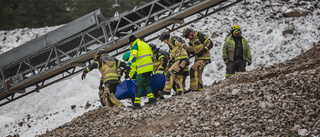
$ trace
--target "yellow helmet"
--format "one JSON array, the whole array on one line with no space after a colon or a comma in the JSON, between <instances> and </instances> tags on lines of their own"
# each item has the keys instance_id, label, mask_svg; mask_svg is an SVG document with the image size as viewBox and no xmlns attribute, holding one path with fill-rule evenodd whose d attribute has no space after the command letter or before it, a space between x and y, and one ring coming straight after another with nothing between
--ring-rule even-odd
<instances>
[{"instance_id":1,"label":"yellow helmet","mask_svg":"<svg viewBox=\"0 0 320 137\"><path fill-rule=\"evenodd\" d=\"M232 27L232 31L238 29L239 29L241 28L237 25L233 25Z\"/></svg>"}]
</instances>

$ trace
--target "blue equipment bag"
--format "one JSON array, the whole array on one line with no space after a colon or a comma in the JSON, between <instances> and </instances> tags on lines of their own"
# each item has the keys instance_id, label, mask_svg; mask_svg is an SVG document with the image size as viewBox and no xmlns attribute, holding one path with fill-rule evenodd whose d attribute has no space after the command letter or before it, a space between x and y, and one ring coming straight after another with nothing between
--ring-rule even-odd
<instances>
[{"instance_id":1,"label":"blue equipment bag","mask_svg":"<svg viewBox=\"0 0 320 137\"><path fill-rule=\"evenodd\" d=\"M117 86L115 95L117 99L121 100L122 99L134 98L135 97L136 83L134 80L126 80L124 81L123 81ZM154 91L161 89L165 86L165 75L159 73L154 75L151 77L151 81L150 85L153 92ZM146 92L144 88L142 90L142 96L145 96L146 94Z\"/></svg>"},{"instance_id":2,"label":"blue equipment bag","mask_svg":"<svg viewBox=\"0 0 320 137\"><path fill-rule=\"evenodd\" d=\"M126 80L124 81L123 81L117 86L115 95L117 99L121 100L122 99L134 98L135 97L136 83L134 80Z\"/></svg>"},{"instance_id":3,"label":"blue equipment bag","mask_svg":"<svg viewBox=\"0 0 320 137\"><path fill-rule=\"evenodd\" d=\"M165 75L163 74L158 73L154 75L151 77L151 81L150 85L153 92L154 91L164 88L165 84Z\"/></svg>"},{"instance_id":4,"label":"blue equipment bag","mask_svg":"<svg viewBox=\"0 0 320 137\"><path fill-rule=\"evenodd\" d=\"M158 73L153 75L152 74L150 85L153 92L158 90L164 88L165 84L165 75L163 74ZM142 95L146 95L146 92L144 88L143 87L142 94Z\"/></svg>"}]
</instances>

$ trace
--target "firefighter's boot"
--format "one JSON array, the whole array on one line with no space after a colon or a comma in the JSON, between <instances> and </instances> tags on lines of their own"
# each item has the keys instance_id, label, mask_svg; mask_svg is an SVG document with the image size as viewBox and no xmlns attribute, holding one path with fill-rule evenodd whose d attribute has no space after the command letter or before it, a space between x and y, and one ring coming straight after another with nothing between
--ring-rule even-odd
<instances>
[{"instance_id":1,"label":"firefighter's boot","mask_svg":"<svg viewBox=\"0 0 320 137\"><path fill-rule=\"evenodd\" d=\"M149 101L144 104L148 105L156 105L156 100L149 100Z\"/></svg>"},{"instance_id":2,"label":"firefighter's boot","mask_svg":"<svg viewBox=\"0 0 320 137\"><path fill-rule=\"evenodd\" d=\"M133 106L129 106L129 108L131 108L135 110L138 109L142 109L140 104L134 104Z\"/></svg>"},{"instance_id":3,"label":"firefighter's boot","mask_svg":"<svg viewBox=\"0 0 320 137\"><path fill-rule=\"evenodd\" d=\"M170 95L170 92L166 92L162 90L161 89L158 93L163 96L164 95Z\"/></svg>"}]
</instances>

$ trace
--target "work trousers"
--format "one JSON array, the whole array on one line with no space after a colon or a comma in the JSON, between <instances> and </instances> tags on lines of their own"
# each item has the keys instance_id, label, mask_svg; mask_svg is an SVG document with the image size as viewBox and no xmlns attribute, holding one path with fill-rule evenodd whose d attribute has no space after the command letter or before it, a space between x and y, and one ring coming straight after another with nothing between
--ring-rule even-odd
<instances>
[{"instance_id":1,"label":"work trousers","mask_svg":"<svg viewBox=\"0 0 320 137\"><path fill-rule=\"evenodd\" d=\"M155 100L155 99L154 95L150 86L151 78L152 70L151 72L147 72L142 74L138 74L136 80L136 92L135 96L134 105L140 105L140 100L142 93L142 88L144 88L145 89L147 94L148 100Z\"/></svg>"},{"instance_id":2,"label":"work trousers","mask_svg":"<svg viewBox=\"0 0 320 137\"><path fill-rule=\"evenodd\" d=\"M115 105L115 106L119 107L123 107L124 105L116 98L115 94L116 88L118 84L119 83L114 83L116 84L105 84L104 89L103 89L99 91L100 101L101 99L102 106L106 106L111 107Z\"/></svg>"},{"instance_id":3,"label":"work trousers","mask_svg":"<svg viewBox=\"0 0 320 137\"><path fill-rule=\"evenodd\" d=\"M245 71L246 65L246 61L244 60L235 60L233 61L228 61L226 69L226 76L225 74L226 78L227 78L235 74L235 72L245 72L246 70Z\"/></svg>"},{"instance_id":4,"label":"work trousers","mask_svg":"<svg viewBox=\"0 0 320 137\"><path fill-rule=\"evenodd\" d=\"M190 72L190 91L200 91L204 89L204 87L202 79L202 74L205 66L210 63L210 60L196 60L193 66L191 67Z\"/></svg>"},{"instance_id":5,"label":"work trousers","mask_svg":"<svg viewBox=\"0 0 320 137\"><path fill-rule=\"evenodd\" d=\"M174 85L176 87L174 87L177 93L181 92L183 95L184 91L184 87L181 80L181 77L184 69L188 64L186 60L177 60L169 69L166 73L166 79L165 86L163 91L166 92L170 92Z\"/></svg>"}]
</instances>

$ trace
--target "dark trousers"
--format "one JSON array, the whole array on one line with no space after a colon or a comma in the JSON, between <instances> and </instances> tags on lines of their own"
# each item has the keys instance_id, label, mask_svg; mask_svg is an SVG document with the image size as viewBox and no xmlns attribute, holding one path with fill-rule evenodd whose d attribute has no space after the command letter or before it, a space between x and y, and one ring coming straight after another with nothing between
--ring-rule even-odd
<instances>
[{"instance_id":1,"label":"dark trousers","mask_svg":"<svg viewBox=\"0 0 320 137\"><path fill-rule=\"evenodd\" d=\"M244 72L246 71L245 67L246 69L246 61L244 60L233 60L235 61L230 61L227 63L226 72L226 77L229 77L235 74L235 72Z\"/></svg>"}]
</instances>

